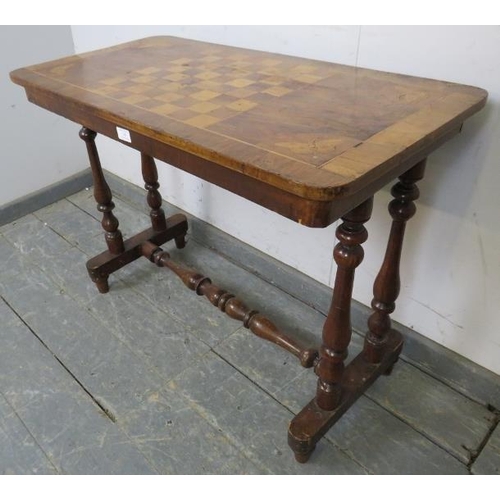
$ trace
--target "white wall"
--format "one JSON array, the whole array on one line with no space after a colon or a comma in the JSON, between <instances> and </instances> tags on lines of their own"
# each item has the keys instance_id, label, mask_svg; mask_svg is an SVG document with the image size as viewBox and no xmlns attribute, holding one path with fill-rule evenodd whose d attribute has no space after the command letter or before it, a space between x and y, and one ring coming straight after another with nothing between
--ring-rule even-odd
<instances>
[{"instance_id":1,"label":"white wall","mask_svg":"<svg viewBox=\"0 0 500 500\"><path fill-rule=\"evenodd\" d=\"M149 35L170 34L214 42L259 49L475 85L488 89L490 96L487 108L467 122L462 133L430 157L427 178L420 184L422 196L418 203L417 216L411 221L406 241L402 268L403 286L394 318L406 325L476 362L500 374L500 241L498 189L500 185L500 27L336 27L146 26L96 27L74 26L72 30L77 53ZM294 267L323 283L332 284L332 250L334 242L334 226L321 230L304 228L234 195L166 165L161 165L160 178L164 198L253 246ZM386 188L376 198L374 214L368 226L371 239L365 244L366 258L358 271L354 295L357 300L369 305L372 297L372 284L382 259L390 222L386 207L391 195ZM104 166L124 178L142 186L137 154L107 139L100 139L100 145Z\"/></svg>"},{"instance_id":2,"label":"white wall","mask_svg":"<svg viewBox=\"0 0 500 500\"><path fill-rule=\"evenodd\" d=\"M12 83L9 78L9 72L17 68L73 54L74 48L70 26L0 26L0 110L2 119L0 121L0 206L64 179L87 167L87 161L84 155L85 150L78 136L78 126L62 118L47 112L28 102L23 88Z\"/></svg>"}]
</instances>

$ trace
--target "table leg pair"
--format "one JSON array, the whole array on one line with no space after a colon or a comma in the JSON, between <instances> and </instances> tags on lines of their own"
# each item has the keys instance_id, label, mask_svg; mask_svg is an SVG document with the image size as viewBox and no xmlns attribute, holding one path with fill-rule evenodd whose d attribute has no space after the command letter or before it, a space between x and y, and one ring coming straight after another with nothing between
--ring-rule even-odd
<instances>
[{"instance_id":1,"label":"table leg pair","mask_svg":"<svg viewBox=\"0 0 500 500\"><path fill-rule=\"evenodd\" d=\"M302 463L308 460L317 442L369 386L382 374L389 374L401 351L403 343L401 334L391 328L390 315L394 310L400 287L399 266L406 223L415 213L415 201L419 194L416 182L424 177L425 159L402 175L392 190L393 199L388 206L393 220L384 261L374 284L373 312L369 319L363 351L346 367L344 362L347 356L351 335L350 311L355 270L363 260L364 252L362 246L369 234L364 226L371 216L373 201L371 197L343 216L336 233L339 242L333 251L337 269L331 306L323 328L322 344L319 350L303 345L279 330L269 319L249 308L233 295L213 284L209 278L175 262L159 245L174 239L178 248L184 247L187 224L185 216L178 214L166 219L162 208L156 167L152 156L141 153L142 169L151 219L151 227L123 242L118 221L112 211L114 207L111 191L104 178L95 143L96 133L84 127L79 134L86 143L92 170L97 208L103 214L102 223L108 250L93 258L87 264L89 274L101 294L109 291L108 278L110 274L143 255L160 267L166 267L178 275L187 287L206 298L214 305L233 318L239 320L253 333L282 347L297 357L305 368L313 367L318 378L316 395L292 421L288 433L288 440L297 460Z\"/></svg>"},{"instance_id":2,"label":"table leg pair","mask_svg":"<svg viewBox=\"0 0 500 500\"><path fill-rule=\"evenodd\" d=\"M347 358L351 335L350 309L355 269L362 262L364 254L361 244L367 240L368 235L364 225L370 218L373 202L372 197L342 217L342 223L337 227L336 235L339 241L334 250L334 258L337 265L337 270L330 309L323 328L322 344L315 369L318 379L316 395L291 422L288 435L289 444L298 462L307 462L317 442L329 429L381 374L389 375L401 352L403 341L401 334L391 328L390 314L394 311L400 288L399 268L406 222L416 213L415 201L420 194L416 182L423 178L425 167L425 159L399 177L399 181L392 189L393 200L389 203L389 211L393 220L383 263L374 283L374 297L371 304L373 311L368 321L368 327L362 352L346 367L343 362Z\"/></svg>"},{"instance_id":3,"label":"table leg pair","mask_svg":"<svg viewBox=\"0 0 500 500\"><path fill-rule=\"evenodd\" d=\"M94 257L87 262L87 269L92 280L96 285L100 293L105 293L109 291L108 279L109 275L142 255L142 243L149 241L157 245L162 244L173 239L178 248L183 248L188 227L186 217L181 214L177 214L167 219L161 206L162 199L158 190L159 186L157 170L154 160L151 156L141 153L141 162L143 178L148 192L147 201L150 208L151 227L124 242L120 229L118 220L113 213L115 206L112 200L112 194L103 173L95 142L96 133L84 126L80 131L80 137L85 141L90 162L94 187L94 196L97 203L97 210L103 214L102 225L108 250Z\"/></svg>"}]
</instances>

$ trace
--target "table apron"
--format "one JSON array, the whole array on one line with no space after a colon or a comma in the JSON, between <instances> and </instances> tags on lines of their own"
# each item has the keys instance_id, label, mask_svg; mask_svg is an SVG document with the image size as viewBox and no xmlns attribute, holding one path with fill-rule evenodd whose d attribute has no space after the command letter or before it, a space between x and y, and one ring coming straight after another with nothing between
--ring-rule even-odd
<instances>
[{"instance_id":1,"label":"table apron","mask_svg":"<svg viewBox=\"0 0 500 500\"><path fill-rule=\"evenodd\" d=\"M220 165L214 162L174 147L134 131L130 130L131 143L118 139L116 127L121 125L95 114L72 103L61 102L48 93L32 89L26 91L29 101L134 149L160 160L229 191L302 225L314 228L323 228L328 226L370 197L394 179L408 170L461 131L461 123L434 139L432 144L414 152L403 160L394 159L395 166L390 159L383 173L376 179L372 179L368 186L329 200L317 200L305 198L281 189L266 182Z\"/></svg>"}]
</instances>

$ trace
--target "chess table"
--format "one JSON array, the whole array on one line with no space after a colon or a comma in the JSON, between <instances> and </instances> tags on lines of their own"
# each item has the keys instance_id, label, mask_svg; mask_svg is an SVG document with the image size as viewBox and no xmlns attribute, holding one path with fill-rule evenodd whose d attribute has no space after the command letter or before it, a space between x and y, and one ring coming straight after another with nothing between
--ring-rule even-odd
<instances>
[{"instance_id":1,"label":"chess table","mask_svg":"<svg viewBox=\"0 0 500 500\"><path fill-rule=\"evenodd\" d=\"M185 285L260 337L274 343L296 356L303 367L313 368L318 378L316 395L291 422L288 431L289 444L299 462L307 462L319 439L381 374L390 374L404 344L400 333L391 327L390 315L394 310L400 287L399 268L406 222L414 215L419 191L415 183L422 179L428 155L460 131L464 121L485 106L487 92L474 87L171 37L153 37L12 71L11 80L24 87L29 101L82 125L80 133L88 151L93 177L97 210L101 212L107 250L87 262L88 273L101 294L109 291L108 276L141 256L177 275ZM213 284L209 278L174 261L161 245L173 239L178 248L184 248L188 222L182 214L164 216L155 159L159 159L310 228L324 228L341 218L333 254L337 267L331 305L318 347L303 345L279 329L271 320L244 304L239 298ZM374 286L373 313L369 318L363 351L348 365L344 363L351 338L350 309L355 270L363 260L363 244L368 236L364 225L370 218L374 193L395 179L389 209L392 222L386 253ZM112 194L104 176L95 143L97 132L139 151L152 225L124 242L113 209Z\"/></svg>"}]
</instances>

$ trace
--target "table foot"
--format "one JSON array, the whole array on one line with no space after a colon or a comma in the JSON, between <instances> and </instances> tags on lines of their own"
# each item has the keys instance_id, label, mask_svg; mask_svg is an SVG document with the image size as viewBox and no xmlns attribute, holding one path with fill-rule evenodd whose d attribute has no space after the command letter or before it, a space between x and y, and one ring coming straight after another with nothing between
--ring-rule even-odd
<instances>
[{"instance_id":1,"label":"table foot","mask_svg":"<svg viewBox=\"0 0 500 500\"><path fill-rule=\"evenodd\" d=\"M290 423L288 434L288 442L295 455L296 460L302 463L306 462L313 451L316 444L324 435L373 383L381 375L392 369L400 354L403 344L402 334L395 330L391 330L388 335L383 357L379 364L368 363L361 352L345 369L341 385L341 395L339 404L334 410L323 410L317 403L316 398L310 401Z\"/></svg>"},{"instance_id":2,"label":"table foot","mask_svg":"<svg viewBox=\"0 0 500 500\"><path fill-rule=\"evenodd\" d=\"M309 459L316 446L315 445L305 451L301 452L294 452L294 456L296 461L303 464L307 462Z\"/></svg>"},{"instance_id":3,"label":"table foot","mask_svg":"<svg viewBox=\"0 0 500 500\"><path fill-rule=\"evenodd\" d=\"M396 361L384 371L382 375L386 376L390 376L391 375L396 364L398 360L397 358Z\"/></svg>"},{"instance_id":4,"label":"table foot","mask_svg":"<svg viewBox=\"0 0 500 500\"><path fill-rule=\"evenodd\" d=\"M183 249L186 245L186 243L185 234L175 237L175 243L177 248L179 249Z\"/></svg>"},{"instance_id":5,"label":"table foot","mask_svg":"<svg viewBox=\"0 0 500 500\"><path fill-rule=\"evenodd\" d=\"M92 281L96 284L98 291L103 294L109 292L109 283L108 276L91 276Z\"/></svg>"},{"instance_id":6,"label":"table foot","mask_svg":"<svg viewBox=\"0 0 500 500\"><path fill-rule=\"evenodd\" d=\"M124 241L124 251L119 254L112 253L108 250L90 259L87 263L87 269L90 277L97 287L100 293L106 293L109 291L108 278L110 274L114 272L142 256L141 249L144 242L149 241L157 245L161 245L168 241L180 238L184 241L184 238L188 229L187 218L182 214L176 214L166 219L166 229L159 231L149 228Z\"/></svg>"}]
</instances>

